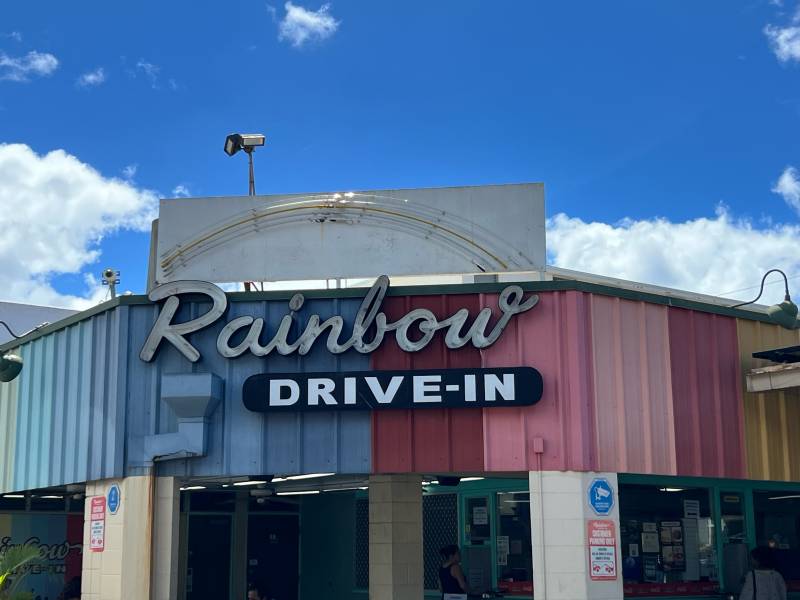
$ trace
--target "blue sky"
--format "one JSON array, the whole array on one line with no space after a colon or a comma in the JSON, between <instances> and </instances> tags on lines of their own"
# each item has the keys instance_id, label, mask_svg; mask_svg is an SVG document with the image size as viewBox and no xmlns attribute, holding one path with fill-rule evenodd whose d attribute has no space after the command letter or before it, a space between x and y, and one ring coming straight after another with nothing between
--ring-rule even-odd
<instances>
[{"instance_id":1,"label":"blue sky","mask_svg":"<svg viewBox=\"0 0 800 600\"><path fill-rule=\"evenodd\" d=\"M8 299L73 304L97 294L88 276L111 264L123 271L124 287L139 292L144 289L148 235L144 228L153 197L224 195L246 193L246 160L222 154L223 137L231 131L265 131L269 144L256 155L258 192L266 193L544 181L551 234L550 254L554 264L714 293L743 289L769 266L780 266L800 276L798 223L800 143L800 6L788 0L716 1L501 2L453 1L267 3L253 0L214 2L170 1L0 4L0 143L27 145L32 153L6 147L5 168L0 150L0 200L8 214L0 225L25 232L0 243L0 252L15 264L0 279ZM42 158L56 149L70 155L54 166ZM37 260L21 257L29 243L36 245ZM91 215L91 226L77 224L80 214ZM30 208L47 197L40 211Z\"/></svg>"}]
</instances>

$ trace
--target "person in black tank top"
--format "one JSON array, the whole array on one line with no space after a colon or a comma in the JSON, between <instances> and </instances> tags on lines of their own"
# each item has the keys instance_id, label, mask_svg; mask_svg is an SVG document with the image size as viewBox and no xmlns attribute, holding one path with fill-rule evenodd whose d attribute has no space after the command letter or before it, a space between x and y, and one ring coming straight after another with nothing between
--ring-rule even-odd
<instances>
[{"instance_id":1,"label":"person in black tank top","mask_svg":"<svg viewBox=\"0 0 800 600\"><path fill-rule=\"evenodd\" d=\"M442 598L446 594L467 594L467 586L460 563L461 557L458 545L449 545L442 548L440 551L443 561L439 571L440 590L442 593Z\"/></svg>"}]
</instances>

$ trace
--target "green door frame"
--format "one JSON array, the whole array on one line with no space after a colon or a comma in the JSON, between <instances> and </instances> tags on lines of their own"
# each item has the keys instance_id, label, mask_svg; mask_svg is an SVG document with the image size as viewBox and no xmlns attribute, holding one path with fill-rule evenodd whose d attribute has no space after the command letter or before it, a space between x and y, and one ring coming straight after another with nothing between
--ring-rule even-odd
<instances>
[{"instance_id":1,"label":"green door frame","mask_svg":"<svg viewBox=\"0 0 800 600\"><path fill-rule=\"evenodd\" d=\"M467 498L484 497L488 498L487 506L489 513L490 535L491 578L492 588L496 588L498 581L497 556L496 542L499 524L497 506L497 493L502 492L529 491L529 482L527 478L511 479L494 479L488 478L480 481L470 482L459 485L464 487L463 491L458 492L459 522L459 546L467 546L466 527L469 516L467 512ZM507 595L506 598L527 598L527 596L519 596Z\"/></svg>"}]
</instances>

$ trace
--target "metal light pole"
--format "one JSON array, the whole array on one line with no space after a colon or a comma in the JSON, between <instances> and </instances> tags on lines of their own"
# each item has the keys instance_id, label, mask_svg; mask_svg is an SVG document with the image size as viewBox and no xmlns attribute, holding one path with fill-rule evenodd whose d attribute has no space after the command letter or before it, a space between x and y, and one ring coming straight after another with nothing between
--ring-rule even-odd
<instances>
[{"instance_id":1,"label":"metal light pole","mask_svg":"<svg viewBox=\"0 0 800 600\"><path fill-rule=\"evenodd\" d=\"M224 147L225 154L232 156L241 150L245 152L248 156L249 166L249 196L255 196L255 182L254 171L253 152L257 147L264 146L266 138L263 134L231 134L227 136Z\"/></svg>"},{"instance_id":2,"label":"metal light pole","mask_svg":"<svg viewBox=\"0 0 800 600\"><path fill-rule=\"evenodd\" d=\"M245 150L248 156L249 162L249 196L256 196L255 188L254 169L253 148L246 148Z\"/></svg>"}]
</instances>

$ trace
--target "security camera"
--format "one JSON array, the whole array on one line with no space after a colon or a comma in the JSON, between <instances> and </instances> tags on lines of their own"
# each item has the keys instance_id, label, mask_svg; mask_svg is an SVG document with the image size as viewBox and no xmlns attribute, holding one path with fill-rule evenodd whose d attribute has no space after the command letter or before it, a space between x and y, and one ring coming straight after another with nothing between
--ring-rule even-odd
<instances>
[{"instance_id":1,"label":"security camera","mask_svg":"<svg viewBox=\"0 0 800 600\"><path fill-rule=\"evenodd\" d=\"M225 154L232 156L242 149L248 153L252 152L256 147L264 146L266 137L262 134L231 134L227 136L224 147Z\"/></svg>"}]
</instances>

